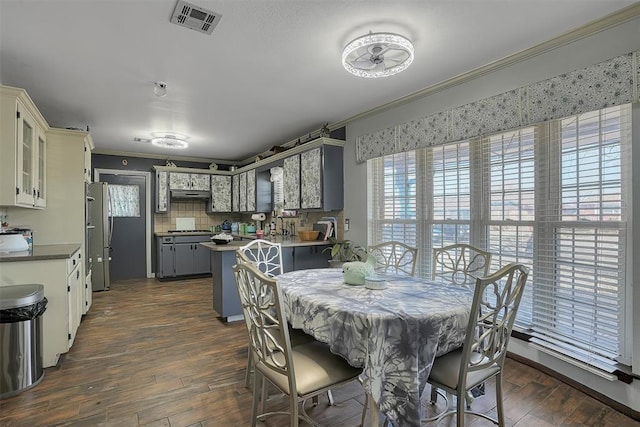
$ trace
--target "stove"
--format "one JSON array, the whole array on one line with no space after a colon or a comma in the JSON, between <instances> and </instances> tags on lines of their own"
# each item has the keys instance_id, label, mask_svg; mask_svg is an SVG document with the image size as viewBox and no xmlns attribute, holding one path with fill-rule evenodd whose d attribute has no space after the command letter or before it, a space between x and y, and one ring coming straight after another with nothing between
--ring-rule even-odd
<instances>
[{"instance_id":1,"label":"stove","mask_svg":"<svg viewBox=\"0 0 640 427\"><path fill-rule=\"evenodd\" d=\"M208 230L201 230L195 229L193 230L169 230L166 232L173 233L187 233L200 232L204 232L209 233L212 231Z\"/></svg>"}]
</instances>

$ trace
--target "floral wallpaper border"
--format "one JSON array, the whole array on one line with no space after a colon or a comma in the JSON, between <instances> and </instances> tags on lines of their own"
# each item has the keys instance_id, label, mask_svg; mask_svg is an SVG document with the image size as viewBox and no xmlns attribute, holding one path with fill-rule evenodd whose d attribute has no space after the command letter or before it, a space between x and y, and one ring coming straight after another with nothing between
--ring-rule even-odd
<instances>
[{"instance_id":1,"label":"floral wallpaper border","mask_svg":"<svg viewBox=\"0 0 640 427\"><path fill-rule=\"evenodd\" d=\"M637 101L640 90L640 66L638 62L639 51L624 55L578 70L455 108L375 132L357 137L356 142L356 158L359 163L373 158L461 140L604 108Z\"/></svg>"}]
</instances>

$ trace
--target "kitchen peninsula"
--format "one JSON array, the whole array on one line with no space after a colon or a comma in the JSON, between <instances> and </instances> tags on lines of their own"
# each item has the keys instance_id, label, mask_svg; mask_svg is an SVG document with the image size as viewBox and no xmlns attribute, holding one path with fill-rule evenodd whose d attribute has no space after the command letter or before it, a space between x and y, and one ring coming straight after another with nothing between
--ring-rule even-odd
<instances>
[{"instance_id":1,"label":"kitchen peninsula","mask_svg":"<svg viewBox=\"0 0 640 427\"><path fill-rule=\"evenodd\" d=\"M236 262L236 250L249 241L235 240L227 244L221 245L207 242L199 244L211 250L211 261L213 281L213 309L226 321L234 321L243 319L241 306L233 274L232 267ZM276 236L268 240L282 245L282 260L284 272L314 268L321 268L328 267L328 261L330 257L330 251L324 250L332 245L327 241L304 241L296 237L286 237Z\"/></svg>"}]
</instances>

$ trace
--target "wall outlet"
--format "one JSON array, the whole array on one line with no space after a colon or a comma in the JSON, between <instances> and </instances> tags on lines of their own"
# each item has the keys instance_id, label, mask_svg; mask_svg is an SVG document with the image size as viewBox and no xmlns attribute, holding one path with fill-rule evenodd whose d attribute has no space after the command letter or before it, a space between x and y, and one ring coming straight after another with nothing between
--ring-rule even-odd
<instances>
[{"instance_id":1,"label":"wall outlet","mask_svg":"<svg viewBox=\"0 0 640 427\"><path fill-rule=\"evenodd\" d=\"M349 227L350 221L347 217L345 220L344 226L344 230L345 232L349 231Z\"/></svg>"}]
</instances>

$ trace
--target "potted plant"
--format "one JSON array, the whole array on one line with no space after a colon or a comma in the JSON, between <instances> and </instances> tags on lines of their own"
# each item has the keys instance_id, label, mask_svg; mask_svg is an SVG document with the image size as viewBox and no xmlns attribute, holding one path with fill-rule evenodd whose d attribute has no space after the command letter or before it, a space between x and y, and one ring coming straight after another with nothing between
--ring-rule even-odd
<instances>
[{"instance_id":1,"label":"potted plant","mask_svg":"<svg viewBox=\"0 0 640 427\"><path fill-rule=\"evenodd\" d=\"M331 238L330 240L334 245L324 250L331 250L331 260L329 260L330 267L339 268L346 262L357 261L366 261L368 255L366 249L350 240L339 240Z\"/></svg>"}]
</instances>

